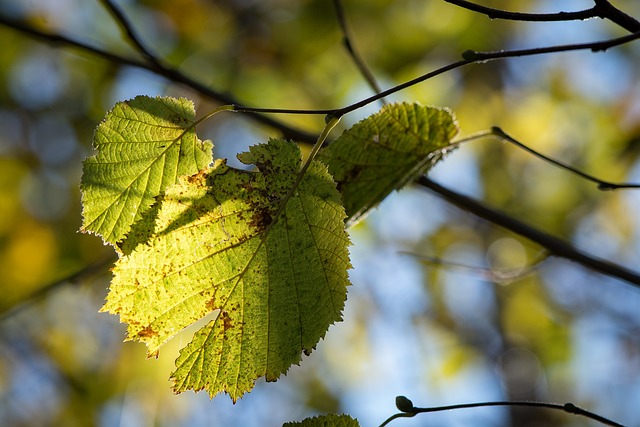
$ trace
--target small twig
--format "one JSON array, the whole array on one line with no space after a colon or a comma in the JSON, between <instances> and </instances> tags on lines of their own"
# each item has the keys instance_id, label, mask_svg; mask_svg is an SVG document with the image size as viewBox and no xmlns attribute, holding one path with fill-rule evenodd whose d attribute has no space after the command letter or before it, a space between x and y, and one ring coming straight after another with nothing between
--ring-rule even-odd
<instances>
[{"instance_id":1,"label":"small twig","mask_svg":"<svg viewBox=\"0 0 640 427\"><path fill-rule=\"evenodd\" d=\"M48 34L0 15L0 24L53 44L64 44L86 50L116 63L133 66L146 69L176 82L181 83L212 99L224 104L234 104L234 111L249 113L256 120L281 131L285 138L290 138L300 142L315 143L316 137L310 133L299 130L264 115L263 113L331 115L335 117L339 117L400 91L450 71L470 64L508 58L538 55L542 54L583 50L602 51L612 47L621 45L640 38L640 31L626 36L595 42L554 46L538 48L491 52L480 52L468 50L463 53L463 59L449 64L345 107L336 109L312 109L308 110L273 108L261 108L244 106L232 97L207 87L193 80L174 69L163 66L158 66L119 56L56 34Z\"/></svg>"},{"instance_id":2,"label":"small twig","mask_svg":"<svg viewBox=\"0 0 640 427\"><path fill-rule=\"evenodd\" d=\"M486 15L491 19L498 19L533 22L552 22L578 20L584 20L592 18L598 18L607 19L632 33L640 31L640 22L614 6L607 0L594 0L595 6L589 9L571 12L545 13L540 14L532 13L511 12L499 9L478 5L469 1L463 0L443 0L446 2L463 8L468 10Z\"/></svg>"},{"instance_id":3,"label":"small twig","mask_svg":"<svg viewBox=\"0 0 640 427\"><path fill-rule=\"evenodd\" d=\"M418 184L442 196L448 201L469 212L490 222L509 230L538 244L547 250L550 254L576 262L596 272L625 281L640 289L640 274L624 267L595 257L579 250L568 243L552 235L535 228L517 219L506 214L490 208L479 202L468 197L450 190L433 181L424 175L417 180Z\"/></svg>"},{"instance_id":4,"label":"small twig","mask_svg":"<svg viewBox=\"0 0 640 427\"><path fill-rule=\"evenodd\" d=\"M540 256L531 264L522 267L509 270L497 270L464 264L445 260L435 257L409 252L400 252L405 254L414 256L426 263L444 267L444 268L465 270L475 274L481 275L485 280L505 285L518 281L527 276L537 269L541 264L549 258L549 254L545 252Z\"/></svg>"},{"instance_id":5,"label":"small twig","mask_svg":"<svg viewBox=\"0 0 640 427\"><path fill-rule=\"evenodd\" d=\"M140 38L139 38L132 25L122 11L110 0L101 0L105 8L109 11L128 38L134 46L146 59L148 61L156 67L163 67L159 59L149 51Z\"/></svg>"},{"instance_id":6,"label":"small twig","mask_svg":"<svg viewBox=\"0 0 640 427\"><path fill-rule=\"evenodd\" d=\"M632 33L640 31L640 21L630 16L621 10L615 7L607 0L594 0L595 7L598 11L600 17L607 19L615 23L621 27Z\"/></svg>"},{"instance_id":7,"label":"small twig","mask_svg":"<svg viewBox=\"0 0 640 427\"><path fill-rule=\"evenodd\" d=\"M520 142L504 132L500 127L493 127L491 131L493 135L501 140L508 142L522 149L543 160L556 166L569 171L589 181L596 183L599 190L606 191L621 189L636 189L640 188L640 184L626 183L614 183L602 180L579 170L571 166L542 154Z\"/></svg>"},{"instance_id":8,"label":"small twig","mask_svg":"<svg viewBox=\"0 0 640 427\"><path fill-rule=\"evenodd\" d=\"M358 69L373 91L374 93L378 94L382 91L374 76L357 50L347 23L346 15L341 0L335 0L333 1L341 30L343 34L343 41L344 45ZM387 103L382 97L380 101L383 105Z\"/></svg>"},{"instance_id":9,"label":"small twig","mask_svg":"<svg viewBox=\"0 0 640 427\"><path fill-rule=\"evenodd\" d=\"M82 268L74 273L63 278L50 283L39 288L26 297L24 297L22 301L17 303L12 306L5 309L0 313L0 322L13 315L51 292L68 283L76 283L93 275L96 274L115 261L115 254L108 254Z\"/></svg>"},{"instance_id":10,"label":"small twig","mask_svg":"<svg viewBox=\"0 0 640 427\"><path fill-rule=\"evenodd\" d=\"M336 113L345 114L354 111L380 99L452 70L474 63L480 63L494 60L518 57L531 56L550 53L565 52L582 50L603 51L609 48L624 44L640 38L640 31L629 35L602 41L586 43L551 46L549 47L514 50L490 52L480 52L469 50L462 53L463 60L454 62L413 79L383 91L380 93L340 109L336 110Z\"/></svg>"},{"instance_id":11,"label":"small twig","mask_svg":"<svg viewBox=\"0 0 640 427\"><path fill-rule=\"evenodd\" d=\"M483 407L498 407L503 406L516 407L532 407L543 408L562 411L571 414L585 417L605 425L616 427L624 427L623 425L602 416L581 408L571 403L559 404L543 402L527 401L505 401L481 402L424 408L414 407L411 401L403 396L396 397L396 405L401 412L392 416L383 423L380 427L386 426L393 419L401 417L411 417L417 414L422 413L438 412L461 409Z\"/></svg>"},{"instance_id":12,"label":"small twig","mask_svg":"<svg viewBox=\"0 0 640 427\"><path fill-rule=\"evenodd\" d=\"M165 66L160 66L115 54L93 46L80 42L59 34L53 34L42 31L10 18L0 15L0 25L19 31L29 36L54 46L61 45L76 48L100 57L115 64L130 66L147 70L175 82L191 88L200 94L222 104L240 105L241 103L232 96L204 85L183 74L179 71ZM252 111L239 109L236 111L245 111L256 121L281 131L284 138L302 142L313 142L317 139L315 135L301 130L262 114L256 108ZM316 114L326 114L333 110L329 110Z\"/></svg>"},{"instance_id":13,"label":"small twig","mask_svg":"<svg viewBox=\"0 0 640 427\"><path fill-rule=\"evenodd\" d=\"M583 20L599 17L597 7L579 11L569 12L547 13L538 14L534 13L530 13L512 12L475 4L469 1L463 0L443 0L446 2L468 10L486 15L491 19L498 19L533 22L555 22L560 21Z\"/></svg>"}]
</instances>

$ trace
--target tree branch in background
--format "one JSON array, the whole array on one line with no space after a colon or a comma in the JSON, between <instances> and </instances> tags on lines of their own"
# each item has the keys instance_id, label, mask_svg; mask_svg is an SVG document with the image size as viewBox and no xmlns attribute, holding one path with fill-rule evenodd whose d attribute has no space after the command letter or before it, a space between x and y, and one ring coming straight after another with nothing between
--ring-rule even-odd
<instances>
[{"instance_id":1,"label":"tree branch in background","mask_svg":"<svg viewBox=\"0 0 640 427\"><path fill-rule=\"evenodd\" d=\"M463 209L494 224L509 230L538 244L552 255L560 257L576 262L593 271L631 283L636 287L640 288L640 274L632 271L622 266L600 259L581 251L570 244L552 235L531 226L511 216L488 207L477 201L448 189L435 182L426 176L422 176L417 180L418 184L445 198L449 202Z\"/></svg>"},{"instance_id":2,"label":"tree branch in background","mask_svg":"<svg viewBox=\"0 0 640 427\"><path fill-rule=\"evenodd\" d=\"M128 38L134 46L143 56L147 61L156 67L162 68L163 66L158 58L148 50L137 34L132 25L122 11L110 0L100 0L106 9L110 12L113 17L115 22L119 25Z\"/></svg>"},{"instance_id":3,"label":"tree branch in background","mask_svg":"<svg viewBox=\"0 0 640 427\"><path fill-rule=\"evenodd\" d=\"M353 41L353 37L349 29L343 5L341 0L334 0L333 2L336 12L340 28L343 34L343 43L354 63L375 94L379 94L381 89L372 73L366 63L357 50ZM382 97L380 101L383 105L387 103L385 101Z\"/></svg>"},{"instance_id":4,"label":"tree branch in background","mask_svg":"<svg viewBox=\"0 0 640 427\"><path fill-rule=\"evenodd\" d=\"M239 101L230 95L206 86L194 80L175 69L130 58L124 57L72 39L62 35L44 32L16 20L0 15L0 25L11 28L38 40L54 46L72 47L97 56L116 64L144 69L164 77L173 82L181 84L194 90L203 96L222 104L240 105ZM312 143L316 140L317 135L306 132L264 115L255 111L247 111L250 117L257 122L279 130L284 138L303 142Z\"/></svg>"},{"instance_id":5,"label":"tree branch in background","mask_svg":"<svg viewBox=\"0 0 640 427\"><path fill-rule=\"evenodd\" d=\"M530 13L512 12L480 5L464 0L443 0L446 2L474 12L486 15L491 19L497 19L532 22L552 22L578 20L584 20L594 18L599 16L596 7L584 10L571 12L545 13L538 14L536 13Z\"/></svg>"},{"instance_id":6,"label":"tree branch in background","mask_svg":"<svg viewBox=\"0 0 640 427\"><path fill-rule=\"evenodd\" d=\"M640 31L640 21L630 16L621 10L615 7L607 0L594 0L599 16L604 19L607 19L615 23L621 27L632 33Z\"/></svg>"},{"instance_id":7,"label":"tree branch in background","mask_svg":"<svg viewBox=\"0 0 640 427\"><path fill-rule=\"evenodd\" d=\"M465 65L499 59L580 50L602 51L640 38L640 31L626 36L598 42L555 46L511 51L485 52L466 51L463 55L463 60L455 62L393 87L351 105L337 109L306 110L273 108L259 108L242 106L233 96L210 88L186 76L177 70L163 65L142 43L124 15L107 0L103 0L130 39L145 58L147 62L120 56L58 34L52 34L44 32L7 17L0 16L0 24L52 45L76 48L117 64L144 69L191 88L202 95L222 104L234 104L234 111L248 113L253 120L281 131L284 137L301 142L312 143L317 139L316 135L297 129L265 115L265 113L296 114L325 114L339 117L399 91ZM440 186L426 177L421 177L419 183L437 193L447 200L485 219L537 243L554 255L570 259L596 271L636 284L640 284L640 276L620 266L593 258L575 249L571 245L504 214L492 210L467 197ZM626 20L628 27L633 19L617 10L606 1L599 1L597 6L603 10L606 17L617 23Z\"/></svg>"},{"instance_id":8,"label":"tree branch in background","mask_svg":"<svg viewBox=\"0 0 640 427\"><path fill-rule=\"evenodd\" d=\"M77 283L105 271L106 267L114 262L116 258L115 253L113 253L102 257L72 274L43 286L39 288L12 306L5 308L0 311L0 322L32 304L36 301L65 284L73 283Z\"/></svg>"},{"instance_id":9,"label":"tree branch in background","mask_svg":"<svg viewBox=\"0 0 640 427\"><path fill-rule=\"evenodd\" d=\"M499 139L510 143L520 148L541 159L558 167L569 171L579 176L588 181L596 183L599 190L606 191L620 189L636 189L640 188L640 184L628 183L614 183L602 180L579 170L571 166L554 159L553 159L534 150L505 133L503 130L498 127L492 127L491 134Z\"/></svg>"},{"instance_id":10,"label":"tree branch in background","mask_svg":"<svg viewBox=\"0 0 640 427\"><path fill-rule=\"evenodd\" d=\"M450 270L457 270L466 271L480 277L484 280L504 285L510 284L520 280L531 274L542 264L549 258L549 253L546 251L536 258L533 263L518 268L508 269L497 269L474 266L459 263L425 255L413 252L402 251L401 253L415 257L425 264L433 265Z\"/></svg>"},{"instance_id":11,"label":"tree branch in background","mask_svg":"<svg viewBox=\"0 0 640 427\"><path fill-rule=\"evenodd\" d=\"M583 409L571 403L559 404L543 402L527 401L508 401L478 402L474 403L422 408L414 407L412 401L403 396L396 396L396 407L402 412L392 416L379 426L384 427L396 418L407 417L412 417L420 413L427 413L482 407L533 407L557 410L573 415L582 416L608 426L617 427L624 427L623 425L604 417L589 411Z\"/></svg>"},{"instance_id":12,"label":"tree branch in background","mask_svg":"<svg viewBox=\"0 0 640 427\"><path fill-rule=\"evenodd\" d=\"M589 9L572 12L544 13L540 14L530 13L511 12L499 9L478 5L469 1L463 0L443 0L446 2L463 8L468 10L486 15L491 19L498 19L533 22L552 22L576 20L584 20L594 18L598 18L607 19L630 32L634 33L640 31L640 22L614 6L607 0L594 0L595 6Z\"/></svg>"}]
</instances>

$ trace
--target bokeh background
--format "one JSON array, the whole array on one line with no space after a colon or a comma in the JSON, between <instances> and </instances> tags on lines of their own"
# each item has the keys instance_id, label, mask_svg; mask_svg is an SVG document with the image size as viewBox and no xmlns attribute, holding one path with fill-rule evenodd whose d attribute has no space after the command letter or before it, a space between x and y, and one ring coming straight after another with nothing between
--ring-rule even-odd
<instances>
[{"instance_id":1,"label":"bokeh background","mask_svg":"<svg viewBox=\"0 0 640 427\"><path fill-rule=\"evenodd\" d=\"M316 351L274 384L261 382L235 405L223 394L211 400L205 393L172 395L168 378L183 337L170 341L158 359L146 360L144 345L122 341L126 332L115 316L98 313L110 279L109 264L115 254L95 236L79 234L81 160L91 154L92 131L115 102L142 94L184 96L194 100L201 114L216 105L196 92L141 69L119 65L79 49L39 42L0 24L0 426L276 426L314 414L344 412L358 418L362 426L376 426L393 413L395 395L407 395L417 407L512 399L570 402L630 426L640 426L640 289L551 256L528 274L524 274L545 252L535 244L459 209L417 186L393 194L368 218L351 229L352 283L342 323L333 326ZM640 182L640 44L636 42L604 52L577 52L505 60L467 66L402 91L391 98L450 107L457 116L463 136L497 125L531 147L607 180ZM337 108L372 94L344 49L332 2L321 0L120 0L116 1L151 50L190 77L236 97L250 107ZM640 270L640 191L599 192L594 185L498 141L487 139L465 145L430 172L434 180L504 211L604 259ZM438 0L343 0L355 42L384 89L459 59L463 50L499 50L601 40L626 33L603 19L565 23L527 23L492 20ZM140 58L99 0L0 0L0 15L45 32L61 34L119 55ZM397 426L584 426L596 424L570 415L542 410L484 408L425 415L394 421ZM219 115L198 127L200 137L214 140L216 156L234 161L236 153L279 133L240 114ZM485 0L485 5L532 13L591 8L592 0ZM275 117L314 134L322 130L323 116L292 115ZM343 117L343 128L376 111L380 105L376 103ZM640 2L620 0L615 5L640 19ZM434 258L485 269L477 270L429 261ZM493 272L516 273L512 281L497 280Z\"/></svg>"}]
</instances>

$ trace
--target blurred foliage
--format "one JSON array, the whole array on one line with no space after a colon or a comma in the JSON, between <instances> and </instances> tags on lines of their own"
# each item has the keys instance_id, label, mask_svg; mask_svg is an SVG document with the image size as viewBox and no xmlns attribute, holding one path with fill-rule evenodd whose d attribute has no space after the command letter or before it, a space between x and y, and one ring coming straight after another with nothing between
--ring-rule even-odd
<instances>
[{"instance_id":1,"label":"blurred foliage","mask_svg":"<svg viewBox=\"0 0 640 427\"><path fill-rule=\"evenodd\" d=\"M225 396L210 401L204 394L172 396L166 382L181 337L169 343L161 359L145 361L143 345L121 342L125 332L114 316L98 315L110 277L107 266L92 268L80 278L46 290L49 285L113 254L98 238L77 233L81 223L78 185L82 159L91 153L92 131L114 103L140 94L182 96L196 100L198 112L210 108L211 100L148 72L121 66L77 49L44 44L0 26L0 413L0 424L16 426L54 425L77 426L276 425L326 411L347 412L365 425L377 425L394 411L394 396L406 395L418 406L513 398L569 401L631 426L640 418L640 295L636 289L552 257L532 272L509 283L495 282L480 272L427 262L415 253L471 266L510 270L524 269L540 257L540 247L462 211L417 188L394 194L352 232L353 281L343 323L333 326L315 353L276 384L263 384L233 407ZM637 78L638 42L603 52L575 52L470 65L404 90L390 98L450 107L456 113L463 136L497 125L532 148L610 181L640 181L640 82ZM331 2L318 0L123 0L118 2L150 49L189 76L235 96L251 107L339 108L371 94L344 49ZM517 148L488 139L463 146L431 172L434 179L569 241L588 252L637 270L640 251L640 197L636 190L600 193L592 184L531 157ZM489 19L438 0L344 0L344 4L356 44L384 89L456 60L465 49L494 50L597 40L624 34L623 30L604 20L566 23L519 23ZM0 14L125 56L137 55L99 1L73 0L1 1ZM482 409L424 416L402 421L403 425L585 425L571 416L528 410ZM228 157L279 133L236 114L217 117L203 124L199 135L215 140L217 156ZM592 1L486 0L485 5L532 12L591 8ZM322 127L322 116L294 115L276 117L317 134ZM374 104L343 117L345 127L379 108ZM615 5L640 18L640 2L620 0Z\"/></svg>"}]
</instances>

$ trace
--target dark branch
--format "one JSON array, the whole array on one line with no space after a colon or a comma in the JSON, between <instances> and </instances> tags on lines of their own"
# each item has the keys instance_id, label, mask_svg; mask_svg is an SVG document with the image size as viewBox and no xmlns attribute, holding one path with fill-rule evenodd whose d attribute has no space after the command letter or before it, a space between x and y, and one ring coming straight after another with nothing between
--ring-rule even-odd
<instances>
[{"instance_id":1,"label":"dark branch","mask_svg":"<svg viewBox=\"0 0 640 427\"><path fill-rule=\"evenodd\" d=\"M605 425L616 427L624 427L623 425L604 417L589 411L583 409L571 403L559 404L543 402L527 401L505 401L481 402L434 407L422 408L414 407L410 400L402 396L396 397L396 405L399 401L411 407L398 407L402 412L391 417L380 426L384 426L394 419L402 416L406 417L415 415L421 413L427 413L481 407L498 407L502 406L515 407L532 407L543 408L562 411L574 415L582 416L598 422Z\"/></svg>"},{"instance_id":2,"label":"dark branch","mask_svg":"<svg viewBox=\"0 0 640 427\"><path fill-rule=\"evenodd\" d=\"M106 9L110 12L114 19L119 25L128 38L134 46L143 56L150 63L157 67L162 67L162 64L156 56L150 52L138 36L132 25L122 11L110 0L101 0Z\"/></svg>"},{"instance_id":3,"label":"dark branch","mask_svg":"<svg viewBox=\"0 0 640 427\"><path fill-rule=\"evenodd\" d=\"M189 87L204 96L214 101L224 104L239 105L239 101L229 95L206 86L188 77L175 69L156 64L149 63L111 53L102 49L77 41L62 35L43 32L16 20L0 15L0 25L19 31L31 37L54 46L63 46L72 47L97 56L116 64L135 67L148 70L172 81ZM262 114L256 109L250 111L240 108L236 111L247 111L251 118L258 122L278 130L282 132L284 138L311 143L315 142L317 135L312 134L292 127Z\"/></svg>"},{"instance_id":4,"label":"dark branch","mask_svg":"<svg viewBox=\"0 0 640 427\"><path fill-rule=\"evenodd\" d=\"M11 306L0 311L0 321L10 316L15 314L20 310L26 308L37 300L62 286L69 283L76 283L88 278L100 272L104 271L107 266L115 261L115 254L109 254L84 267L72 274L68 276L45 285L37 289L21 301L16 303Z\"/></svg>"},{"instance_id":5,"label":"dark branch","mask_svg":"<svg viewBox=\"0 0 640 427\"><path fill-rule=\"evenodd\" d=\"M629 35L598 42L552 46L548 47L506 51L488 52L464 51L462 60L455 62L393 87L358 102L342 108L309 110L270 108L259 108L243 106L231 96L205 86L191 79L175 69L162 66L158 66L119 56L56 34L45 33L8 18L0 16L0 24L20 31L40 40L53 44L60 44L72 46L100 56L115 63L143 68L156 73L166 78L190 87L203 95L221 103L234 105L234 111L248 113L257 121L282 131L284 137L303 142L312 143L316 142L316 136L289 126L264 115L262 113L295 114L327 114L332 116L339 117L383 98L452 70L474 63L480 63L492 60L581 50L603 51L611 47L621 45L640 38L640 31Z\"/></svg>"},{"instance_id":6,"label":"dark branch","mask_svg":"<svg viewBox=\"0 0 640 427\"><path fill-rule=\"evenodd\" d=\"M578 20L584 20L600 16L596 7L584 10L572 12L565 12L538 14L530 13L512 12L484 6L480 5L464 0L443 0L446 2L463 8L468 10L486 15L491 19L499 19L519 21L538 22L552 22Z\"/></svg>"},{"instance_id":7,"label":"dark branch","mask_svg":"<svg viewBox=\"0 0 640 427\"><path fill-rule=\"evenodd\" d=\"M353 41L353 38L348 26L344 9L341 0L335 0L333 1L341 30L343 34L343 42L348 52L358 69L373 91L374 93L378 94L382 91L374 76L357 50ZM384 104L385 104L384 98L379 100Z\"/></svg>"},{"instance_id":8,"label":"dark branch","mask_svg":"<svg viewBox=\"0 0 640 427\"><path fill-rule=\"evenodd\" d=\"M543 160L556 166L569 171L589 181L596 183L599 189L604 191L620 189L636 189L640 188L640 184L626 183L614 183L602 180L579 170L571 166L549 157L534 150L505 133L503 130L498 127L492 127L492 134L502 140L510 143L522 149Z\"/></svg>"},{"instance_id":9,"label":"dark branch","mask_svg":"<svg viewBox=\"0 0 640 427\"><path fill-rule=\"evenodd\" d=\"M583 50L590 50L594 52L607 50L609 48L624 44L640 38L640 30L638 32L625 36L602 41L576 44L561 45L539 48L490 52L479 52L468 50L463 53L463 60L455 62L393 87L375 95L341 109L334 110L333 114L338 115L343 115L363 107L382 98L390 95L454 69L474 63L480 63L494 60L517 57L531 56L550 53L565 52Z\"/></svg>"},{"instance_id":10,"label":"dark branch","mask_svg":"<svg viewBox=\"0 0 640 427\"><path fill-rule=\"evenodd\" d=\"M599 17L597 18L607 19L630 32L634 33L640 31L640 22L614 6L607 0L594 0L595 6L589 9L571 12L545 13L541 14L531 13L512 12L480 5L464 0L443 0L446 2L463 8L468 10L486 15L491 19L498 19L533 22L552 22L578 20L584 20Z\"/></svg>"},{"instance_id":11,"label":"dark branch","mask_svg":"<svg viewBox=\"0 0 640 427\"><path fill-rule=\"evenodd\" d=\"M632 33L640 31L640 21L639 21L613 6L608 0L594 0L598 14L602 18L608 19L623 28Z\"/></svg>"},{"instance_id":12,"label":"dark branch","mask_svg":"<svg viewBox=\"0 0 640 427\"><path fill-rule=\"evenodd\" d=\"M596 272L629 282L640 289L640 274L624 267L598 258L583 252L564 241L554 236L533 227L517 219L506 214L490 208L473 199L450 190L433 181L425 175L418 179L418 184L438 194L451 203L477 216L511 231L532 241L546 249L550 254L576 262Z\"/></svg>"}]
</instances>

